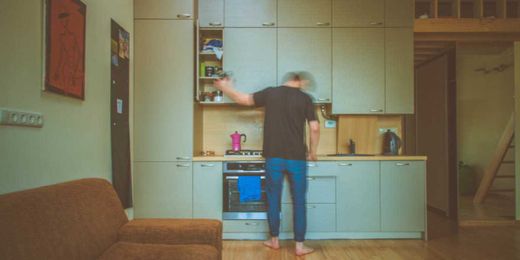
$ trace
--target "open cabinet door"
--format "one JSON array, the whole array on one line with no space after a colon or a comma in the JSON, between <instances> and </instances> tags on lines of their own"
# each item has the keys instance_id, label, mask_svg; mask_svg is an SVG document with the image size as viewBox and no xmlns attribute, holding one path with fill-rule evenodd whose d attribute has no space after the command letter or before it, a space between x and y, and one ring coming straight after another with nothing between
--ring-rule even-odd
<instances>
[{"instance_id":1,"label":"open cabinet door","mask_svg":"<svg viewBox=\"0 0 520 260\"><path fill-rule=\"evenodd\" d=\"M515 84L515 121L516 126L518 126L518 122L520 122L520 42L515 42L514 50L514 54ZM516 163L515 166L515 194L516 220L520 220L520 163ZM518 150L520 146L520 138L515 138L515 161L520 162L520 151ZM518 137L520 136L520 127L519 127L515 127L515 136Z\"/></svg>"}]
</instances>

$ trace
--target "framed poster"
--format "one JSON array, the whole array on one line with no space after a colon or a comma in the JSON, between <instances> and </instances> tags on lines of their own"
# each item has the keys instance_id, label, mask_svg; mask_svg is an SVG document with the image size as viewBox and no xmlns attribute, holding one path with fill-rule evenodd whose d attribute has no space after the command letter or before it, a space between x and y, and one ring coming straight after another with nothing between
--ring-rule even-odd
<instances>
[{"instance_id":1,"label":"framed poster","mask_svg":"<svg viewBox=\"0 0 520 260\"><path fill-rule=\"evenodd\" d=\"M44 90L84 100L85 96L85 44L86 22L86 5L79 0L45 0L45 9L45 69Z\"/></svg>"}]
</instances>

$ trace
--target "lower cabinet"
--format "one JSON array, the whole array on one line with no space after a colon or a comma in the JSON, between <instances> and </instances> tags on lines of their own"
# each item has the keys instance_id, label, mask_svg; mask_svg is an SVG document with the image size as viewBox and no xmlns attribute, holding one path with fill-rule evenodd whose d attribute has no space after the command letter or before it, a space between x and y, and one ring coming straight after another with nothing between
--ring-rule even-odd
<instances>
[{"instance_id":1,"label":"lower cabinet","mask_svg":"<svg viewBox=\"0 0 520 260\"><path fill-rule=\"evenodd\" d=\"M426 205L425 198L425 162L421 161L405 161L401 162L393 161L381 162L381 227L382 231L404 232L421 231L425 231L425 209Z\"/></svg>"},{"instance_id":2,"label":"lower cabinet","mask_svg":"<svg viewBox=\"0 0 520 260\"><path fill-rule=\"evenodd\" d=\"M192 162L134 162L134 174L133 178L134 184L134 214L135 218L192 218L193 211L192 202Z\"/></svg>"},{"instance_id":3,"label":"lower cabinet","mask_svg":"<svg viewBox=\"0 0 520 260\"><path fill-rule=\"evenodd\" d=\"M222 162L197 162L193 164L193 218L201 218L222 219L223 201L222 202L223 194Z\"/></svg>"},{"instance_id":4,"label":"lower cabinet","mask_svg":"<svg viewBox=\"0 0 520 260\"><path fill-rule=\"evenodd\" d=\"M268 220L224 220L223 223L223 232L226 233L256 233L269 232L269 227L267 221Z\"/></svg>"},{"instance_id":5,"label":"lower cabinet","mask_svg":"<svg viewBox=\"0 0 520 260\"><path fill-rule=\"evenodd\" d=\"M336 204L306 204L307 224L307 232L336 232ZM284 203L282 204L281 223L281 232L293 232L293 204Z\"/></svg>"}]
</instances>

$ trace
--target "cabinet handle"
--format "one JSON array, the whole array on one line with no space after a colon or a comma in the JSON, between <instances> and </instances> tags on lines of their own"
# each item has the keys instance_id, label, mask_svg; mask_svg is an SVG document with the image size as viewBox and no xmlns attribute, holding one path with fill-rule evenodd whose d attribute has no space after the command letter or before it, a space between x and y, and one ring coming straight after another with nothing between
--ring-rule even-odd
<instances>
[{"instance_id":1,"label":"cabinet handle","mask_svg":"<svg viewBox=\"0 0 520 260\"><path fill-rule=\"evenodd\" d=\"M225 179L228 180L238 180L239 178L239 176L226 176ZM260 179L264 180L267 178L264 176L260 176Z\"/></svg>"},{"instance_id":2,"label":"cabinet handle","mask_svg":"<svg viewBox=\"0 0 520 260\"><path fill-rule=\"evenodd\" d=\"M370 22L370 25L383 25L383 22Z\"/></svg>"},{"instance_id":3,"label":"cabinet handle","mask_svg":"<svg viewBox=\"0 0 520 260\"><path fill-rule=\"evenodd\" d=\"M178 13L177 18L182 19L188 19L192 17L192 15L190 14L179 14Z\"/></svg>"},{"instance_id":4,"label":"cabinet handle","mask_svg":"<svg viewBox=\"0 0 520 260\"><path fill-rule=\"evenodd\" d=\"M330 22L317 22L316 25L319 26L329 26L330 24Z\"/></svg>"},{"instance_id":5,"label":"cabinet handle","mask_svg":"<svg viewBox=\"0 0 520 260\"><path fill-rule=\"evenodd\" d=\"M317 206L309 205L305 207L308 209L315 209L316 207Z\"/></svg>"},{"instance_id":6,"label":"cabinet handle","mask_svg":"<svg viewBox=\"0 0 520 260\"><path fill-rule=\"evenodd\" d=\"M330 101L330 99L328 98L317 98L317 101Z\"/></svg>"},{"instance_id":7,"label":"cabinet handle","mask_svg":"<svg viewBox=\"0 0 520 260\"><path fill-rule=\"evenodd\" d=\"M262 23L263 26L273 26L276 24L273 22L265 22L267 23Z\"/></svg>"},{"instance_id":8,"label":"cabinet handle","mask_svg":"<svg viewBox=\"0 0 520 260\"><path fill-rule=\"evenodd\" d=\"M408 166L411 164L409 163L396 163L396 166Z\"/></svg>"},{"instance_id":9,"label":"cabinet handle","mask_svg":"<svg viewBox=\"0 0 520 260\"><path fill-rule=\"evenodd\" d=\"M258 223L254 222L246 222L245 225L250 226L258 226Z\"/></svg>"},{"instance_id":10,"label":"cabinet handle","mask_svg":"<svg viewBox=\"0 0 520 260\"><path fill-rule=\"evenodd\" d=\"M308 163L307 166L310 167L318 167L317 164L312 163Z\"/></svg>"},{"instance_id":11,"label":"cabinet handle","mask_svg":"<svg viewBox=\"0 0 520 260\"><path fill-rule=\"evenodd\" d=\"M350 163L338 163L339 166L351 166L354 164Z\"/></svg>"},{"instance_id":12,"label":"cabinet handle","mask_svg":"<svg viewBox=\"0 0 520 260\"><path fill-rule=\"evenodd\" d=\"M176 157L177 160L191 160L191 157Z\"/></svg>"},{"instance_id":13,"label":"cabinet handle","mask_svg":"<svg viewBox=\"0 0 520 260\"><path fill-rule=\"evenodd\" d=\"M212 26L222 26L222 23L220 22L210 22L209 25Z\"/></svg>"},{"instance_id":14,"label":"cabinet handle","mask_svg":"<svg viewBox=\"0 0 520 260\"><path fill-rule=\"evenodd\" d=\"M313 177L307 177L307 180L309 181L313 181L317 178Z\"/></svg>"},{"instance_id":15,"label":"cabinet handle","mask_svg":"<svg viewBox=\"0 0 520 260\"><path fill-rule=\"evenodd\" d=\"M190 167L190 165L188 164L178 164L175 166L185 168Z\"/></svg>"},{"instance_id":16,"label":"cabinet handle","mask_svg":"<svg viewBox=\"0 0 520 260\"><path fill-rule=\"evenodd\" d=\"M370 112L383 112L383 109L371 109Z\"/></svg>"},{"instance_id":17,"label":"cabinet handle","mask_svg":"<svg viewBox=\"0 0 520 260\"><path fill-rule=\"evenodd\" d=\"M201 167L213 167L216 165L212 164L201 164Z\"/></svg>"}]
</instances>

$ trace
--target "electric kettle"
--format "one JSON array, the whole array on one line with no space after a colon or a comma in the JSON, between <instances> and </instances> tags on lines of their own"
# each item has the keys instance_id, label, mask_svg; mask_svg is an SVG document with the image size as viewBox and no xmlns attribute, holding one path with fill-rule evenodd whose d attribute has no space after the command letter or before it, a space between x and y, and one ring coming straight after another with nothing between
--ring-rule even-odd
<instances>
[{"instance_id":1,"label":"electric kettle","mask_svg":"<svg viewBox=\"0 0 520 260\"><path fill-rule=\"evenodd\" d=\"M393 132L389 130L386 130L388 131L384 133L383 138L383 155L397 155L399 154L399 150L401 146L401 139Z\"/></svg>"},{"instance_id":2,"label":"electric kettle","mask_svg":"<svg viewBox=\"0 0 520 260\"><path fill-rule=\"evenodd\" d=\"M236 132L230 135L230 136L232 140L232 150L235 151L240 151L241 149L241 145L242 137L244 137L244 138L243 142L245 143L247 139L247 137L245 134L241 134L237 132L239 131L234 131Z\"/></svg>"}]
</instances>

